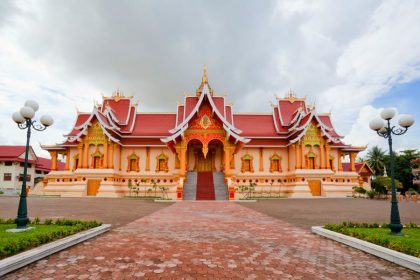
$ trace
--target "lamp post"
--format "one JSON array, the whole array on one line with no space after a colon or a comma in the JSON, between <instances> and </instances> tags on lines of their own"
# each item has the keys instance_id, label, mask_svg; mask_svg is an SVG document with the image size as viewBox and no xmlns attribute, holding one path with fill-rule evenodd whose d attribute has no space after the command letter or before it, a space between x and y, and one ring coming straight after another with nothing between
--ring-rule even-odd
<instances>
[{"instance_id":1,"label":"lamp post","mask_svg":"<svg viewBox=\"0 0 420 280\"><path fill-rule=\"evenodd\" d=\"M21 230L25 230L27 228L27 224L29 220L27 214L27 204L26 199L27 195L26 188L28 160L29 146L30 142L31 130L32 128L38 131L42 131L53 124L53 120L51 116L47 115L43 115L40 119L40 124L35 120L33 120L36 111L38 110L39 106L37 102L32 100L28 100L20 110L12 115L13 122L16 122L19 128L27 130L27 134L25 154L24 167L24 171L20 196L19 204L16 221L17 229Z\"/></svg>"},{"instance_id":2,"label":"lamp post","mask_svg":"<svg viewBox=\"0 0 420 280\"><path fill-rule=\"evenodd\" d=\"M376 131L378 135L388 140L390 160L391 186L392 197L391 204L390 228L391 230L390 235L402 235L401 231L403 227L400 221L400 218L398 206L398 202L396 196L395 178L394 163L394 156L392 148L392 135L401 135L405 133L408 129L408 128L414 124L414 117L410 115L406 115L404 114L400 115L398 122L401 127L402 128L398 128L391 124L391 119L393 119L396 113L394 109L390 108L382 110L380 114L382 119L377 118L370 121L369 125L372 130Z\"/></svg>"}]
</instances>

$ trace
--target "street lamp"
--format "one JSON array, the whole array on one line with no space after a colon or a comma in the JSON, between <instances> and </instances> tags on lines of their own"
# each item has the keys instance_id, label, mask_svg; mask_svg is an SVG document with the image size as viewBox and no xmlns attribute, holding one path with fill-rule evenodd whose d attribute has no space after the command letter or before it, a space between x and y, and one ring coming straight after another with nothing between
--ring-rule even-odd
<instances>
[{"instance_id":1,"label":"street lamp","mask_svg":"<svg viewBox=\"0 0 420 280\"><path fill-rule=\"evenodd\" d=\"M401 127L400 129L395 126L391 126L390 120L394 118L396 112L393 108L382 109L380 115L382 119L377 118L370 121L369 125L372 130L376 131L378 135L388 140L389 148L390 162L391 182L392 192L390 226L391 231L390 234L395 235L402 235L401 231L403 227L400 221L400 217L398 207L398 202L396 196L395 178L394 163L394 156L392 148L392 135L402 135L407 131L409 127L413 125L415 121L413 116L410 115L400 114L398 122Z\"/></svg>"},{"instance_id":2,"label":"street lamp","mask_svg":"<svg viewBox=\"0 0 420 280\"><path fill-rule=\"evenodd\" d=\"M28 161L29 145L30 141L31 129L32 128L38 131L42 131L53 124L53 120L51 116L47 115L43 115L40 119L40 124L35 120L33 120L36 111L38 110L39 106L37 102L32 100L28 100L21 109L17 112L13 113L12 118L17 124L20 129L27 129L27 134L25 154L24 167L24 171L20 196L19 205L16 221L17 229L20 230L24 230L27 228L27 224L29 220L27 216L27 204L26 199L27 195L26 188L27 171Z\"/></svg>"}]
</instances>

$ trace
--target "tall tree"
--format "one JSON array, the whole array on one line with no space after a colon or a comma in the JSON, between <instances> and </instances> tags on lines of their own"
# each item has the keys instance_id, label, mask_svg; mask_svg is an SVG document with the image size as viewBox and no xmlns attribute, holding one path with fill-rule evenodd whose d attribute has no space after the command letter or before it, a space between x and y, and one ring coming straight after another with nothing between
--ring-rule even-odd
<instances>
[{"instance_id":1,"label":"tall tree","mask_svg":"<svg viewBox=\"0 0 420 280\"><path fill-rule=\"evenodd\" d=\"M383 175L385 159L385 151L380 148L377 146L373 146L368 152L366 156L366 159L369 165L373 170L376 176Z\"/></svg>"},{"instance_id":2,"label":"tall tree","mask_svg":"<svg viewBox=\"0 0 420 280\"><path fill-rule=\"evenodd\" d=\"M394 156L395 162L395 178L401 182L403 186L403 192L404 192L412 188L416 190L416 186L413 185L413 179L412 168L416 166L412 162L412 160L420 157L420 154L418 150L405 150L400 152ZM390 161L389 156L385 156L385 163L387 167L388 171L390 167Z\"/></svg>"}]
</instances>

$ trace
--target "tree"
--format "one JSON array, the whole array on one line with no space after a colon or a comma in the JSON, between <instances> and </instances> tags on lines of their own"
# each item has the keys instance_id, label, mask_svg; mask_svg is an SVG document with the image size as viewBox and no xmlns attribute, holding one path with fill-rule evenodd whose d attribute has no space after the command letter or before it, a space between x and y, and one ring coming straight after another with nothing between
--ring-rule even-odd
<instances>
[{"instance_id":1,"label":"tree","mask_svg":"<svg viewBox=\"0 0 420 280\"><path fill-rule=\"evenodd\" d=\"M416 166L412 162L412 160L420 157L420 154L418 150L405 150L398 153L399 154L394 154L395 164L395 178L402 183L403 187L402 191L405 192L411 188L416 189L417 186L413 186L413 179L412 168ZM390 162L389 156L385 156L385 163L388 169L389 171ZM391 173L388 171L388 175Z\"/></svg>"},{"instance_id":2,"label":"tree","mask_svg":"<svg viewBox=\"0 0 420 280\"><path fill-rule=\"evenodd\" d=\"M377 192L381 194L385 194L392 189L391 188L391 178L389 177L381 176L377 176L371 183L371 188L375 190ZM398 180L396 178L395 182L396 188L397 190L401 190L403 187L402 183Z\"/></svg>"},{"instance_id":3,"label":"tree","mask_svg":"<svg viewBox=\"0 0 420 280\"><path fill-rule=\"evenodd\" d=\"M384 166L385 158L385 151L380 148L377 146L373 146L368 152L366 158L367 161L369 165L377 176L379 175L383 175Z\"/></svg>"}]
</instances>

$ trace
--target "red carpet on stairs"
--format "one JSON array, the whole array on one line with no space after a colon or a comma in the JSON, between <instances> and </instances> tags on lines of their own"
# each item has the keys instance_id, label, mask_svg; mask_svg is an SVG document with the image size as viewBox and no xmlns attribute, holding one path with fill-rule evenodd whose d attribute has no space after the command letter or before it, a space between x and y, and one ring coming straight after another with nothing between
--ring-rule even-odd
<instances>
[{"instance_id":1,"label":"red carpet on stairs","mask_svg":"<svg viewBox=\"0 0 420 280\"><path fill-rule=\"evenodd\" d=\"M196 200L215 200L215 195L213 177L213 173L211 172L198 172L197 175L197 185L196 196Z\"/></svg>"}]
</instances>

